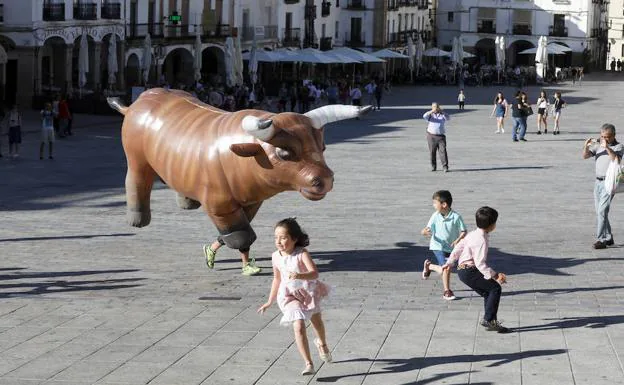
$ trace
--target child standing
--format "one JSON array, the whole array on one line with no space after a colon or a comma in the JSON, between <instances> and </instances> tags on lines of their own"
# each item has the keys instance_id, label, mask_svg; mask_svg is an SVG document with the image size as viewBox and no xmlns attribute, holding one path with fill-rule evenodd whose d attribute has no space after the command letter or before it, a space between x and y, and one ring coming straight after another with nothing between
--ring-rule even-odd
<instances>
[{"instance_id":1,"label":"child standing","mask_svg":"<svg viewBox=\"0 0 624 385\"><path fill-rule=\"evenodd\" d=\"M434 264L428 259L425 260L422 275L424 280L428 278L432 270L441 275L444 289L443 295L443 299L448 300L452 300L456 299L450 287L450 270L442 268L453 249L456 244L465 237L467 231L461 215L451 209L452 201L452 196L450 192L446 190L441 190L434 193L432 198L435 211L431 217L426 227L422 229L421 234L426 236L431 237L429 248L436 258L439 264Z\"/></svg>"},{"instance_id":2,"label":"child standing","mask_svg":"<svg viewBox=\"0 0 624 385\"><path fill-rule=\"evenodd\" d=\"M309 244L309 237L301 228L294 218L287 218L277 223L275 227L275 243L277 250L272 255L272 261L274 276L268 301L257 310L261 314L277 300L278 305L283 314L280 324L286 326L292 323L299 353L305 361L305 367L301 374L309 375L314 373L314 368L310 353L306 330L305 321L310 320L317 337L314 341L319 353L321 360L328 363L332 361L331 353L326 344L325 328L321 315L320 300L328 295L329 290L328 286L317 280L319 275L316 266L305 247Z\"/></svg>"},{"instance_id":3,"label":"child standing","mask_svg":"<svg viewBox=\"0 0 624 385\"><path fill-rule=\"evenodd\" d=\"M458 105L460 110L464 110L465 102L465 98L464 90L462 89L460 89L457 101L458 101Z\"/></svg>"},{"instance_id":4,"label":"child standing","mask_svg":"<svg viewBox=\"0 0 624 385\"><path fill-rule=\"evenodd\" d=\"M55 114L54 114L51 103L46 103L44 108L41 112L42 122L41 134L40 155L40 159L43 159L44 150L46 141L49 145L49 159L53 159L53 144L55 140L54 123Z\"/></svg>"},{"instance_id":5,"label":"child standing","mask_svg":"<svg viewBox=\"0 0 624 385\"><path fill-rule=\"evenodd\" d=\"M446 263L442 268L447 270L458 261L458 275L461 281L483 297L485 310L484 317L480 324L490 331L496 331L500 333L508 333L512 331L504 326L496 319L501 295L501 284L506 283L506 275L500 272L496 272L487 265L489 238L489 233L495 230L498 214L495 209L486 206L478 209L475 216L478 229L471 231L454 249Z\"/></svg>"}]
</instances>

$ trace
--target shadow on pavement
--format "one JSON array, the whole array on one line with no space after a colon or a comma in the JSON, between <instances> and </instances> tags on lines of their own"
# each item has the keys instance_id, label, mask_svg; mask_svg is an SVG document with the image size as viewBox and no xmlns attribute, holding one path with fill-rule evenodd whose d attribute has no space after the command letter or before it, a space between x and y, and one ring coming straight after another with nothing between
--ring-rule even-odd
<instances>
[{"instance_id":1,"label":"shadow on pavement","mask_svg":"<svg viewBox=\"0 0 624 385\"><path fill-rule=\"evenodd\" d=\"M539 325L524 326L515 328L512 330L519 332L540 331L547 330L560 329L579 328L583 327L595 329L600 328L604 328L611 325L621 324L624 323L624 315L613 315L609 316L601 316L579 317L549 318L543 320L548 321L553 320L553 322L545 324Z\"/></svg>"},{"instance_id":2,"label":"shadow on pavement","mask_svg":"<svg viewBox=\"0 0 624 385\"><path fill-rule=\"evenodd\" d=\"M0 298L5 298L15 296L24 296L61 293L65 292L110 290L131 288L141 286L138 282L147 278L126 278L108 279L84 280L50 279L48 278L66 277L82 277L87 275L118 274L136 272L140 270L134 269L79 271L55 272L42 272L5 274L0 276L0 281L15 281L10 283L0 283ZM26 282L20 280L30 280L32 281Z\"/></svg>"},{"instance_id":3,"label":"shadow on pavement","mask_svg":"<svg viewBox=\"0 0 624 385\"><path fill-rule=\"evenodd\" d=\"M34 241L48 240L69 239L87 239L103 237L120 237L133 236L137 234L131 233L114 233L112 234L102 234L86 235L64 236L52 236L34 237L12 238L0 239L0 243L3 242L11 242Z\"/></svg>"},{"instance_id":4,"label":"shadow on pavement","mask_svg":"<svg viewBox=\"0 0 624 385\"><path fill-rule=\"evenodd\" d=\"M477 168L469 168L455 169L451 169L450 172L462 172L483 171L488 171L511 170L520 170L543 169L548 169L553 167L551 166L508 166L504 167L499 167Z\"/></svg>"},{"instance_id":5,"label":"shadow on pavement","mask_svg":"<svg viewBox=\"0 0 624 385\"><path fill-rule=\"evenodd\" d=\"M408 372L415 370L420 370L438 365L461 363L469 363L485 361L496 361L486 366L489 367L495 367L510 363L519 360L528 358L548 356L567 353L566 349L552 349L550 350L535 350L513 353L506 353L475 355L460 355L437 357L417 357L406 359L374 359L362 358L338 361L333 361L334 366L341 363L358 362L370 362L371 364L386 364L387 366L381 370L370 372L346 374L348 375L321 377L317 378L317 382L335 382L344 378L362 376L367 376L380 374ZM456 372L446 374L458 375L470 372ZM425 382L412 382L416 384L426 383L426 379Z\"/></svg>"},{"instance_id":6,"label":"shadow on pavement","mask_svg":"<svg viewBox=\"0 0 624 385\"><path fill-rule=\"evenodd\" d=\"M624 286L606 286L604 287L575 287L571 288L551 289L534 289L528 290L508 291L504 291L502 295L506 296L521 295L534 293L553 294L555 295L560 294L567 294L577 292L588 292L619 289L624 289Z\"/></svg>"}]
</instances>

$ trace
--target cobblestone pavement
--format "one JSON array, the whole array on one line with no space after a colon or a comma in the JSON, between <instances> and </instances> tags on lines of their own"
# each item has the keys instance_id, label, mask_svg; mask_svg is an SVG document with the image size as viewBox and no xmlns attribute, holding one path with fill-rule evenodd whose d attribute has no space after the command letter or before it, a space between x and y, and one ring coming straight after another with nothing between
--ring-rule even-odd
<instances>
[{"instance_id":1,"label":"cobblestone pavement","mask_svg":"<svg viewBox=\"0 0 624 385\"><path fill-rule=\"evenodd\" d=\"M328 126L326 159L336 174L335 188L323 201L309 202L297 193L284 193L265 202L253 224L259 237L251 251L265 271L258 277L242 277L237 252L225 248L218 252L215 271L206 270L200 245L213 239L217 232L203 212L178 210L173 192L159 183L152 194L152 224L139 230L126 226L124 191L125 160L120 143L120 117L78 117L74 137L57 141L56 159L39 161L36 114L29 113L21 159L0 159L0 384L268 384L334 383L339 384L624 384L624 328L623 207L616 197L611 214L617 246L604 250L592 250L594 222L593 201L593 161L580 159L582 142L607 121L619 126L624 99L621 79L601 74L588 76L583 85L548 87L549 93L559 89L570 106L563 111L561 136L535 135L535 119L530 118L528 142L511 142L509 121L505 135L495 135L495 121L489 117L496 88L468 88L466 110L455 110L456 87L398 87L385 97L386 106L362 119ZM505 336L485 331L478 324L484 303L452 275L457 301L443 301L440 280L419 278L428 243L419 233L432 212L431 193L444 188L454 193L453 207L463 215L469 228L474 228L474 211L485 204L500 210L499 225L491 237L491 265L508 274L499 317L517 332ZM287 216L296 216L311 237L311 250L323 277L336 291L323 312L335 363L323 366L315 355L318 373L305 378L291 330L280 327L277 307L261 317L255 311L268 295L271 280L272 224ZM448 138L451 173L430 172L422 113L435 99L452 114ZM539 88L529 88L534 104Z\"/></svg>"}]
</instances>

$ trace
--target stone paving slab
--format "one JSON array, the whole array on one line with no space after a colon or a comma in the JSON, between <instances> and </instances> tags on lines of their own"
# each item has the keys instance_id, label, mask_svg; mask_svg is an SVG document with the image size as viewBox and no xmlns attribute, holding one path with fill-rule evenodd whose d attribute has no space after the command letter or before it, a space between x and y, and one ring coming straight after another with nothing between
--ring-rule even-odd
<instances>
[{"instance_id":1,"label":"stone paving slab","mask_svg":"<svg viewBox=\"0 0 624 385\"><path fill-rule=\"evenodd\" d=\"M624 276L620 218L624 213L617 196L611 212L616 248L591 250L593 226L592 162L579 159L583 138L595 136L604 120L618 123L622 82L603 75L590 75L582 87L565 84L547 89L560 89L569 104L562 118L561 136L528 134L528 143L512 143L509 133L494 135L495 122L488 118L496 88L469 88L465 112L455 110L455 87L397 87L385 98L387 106L361 120L334 124L326 129L326 160L337 176L334 189L322 202L308 202L296 193L279 194L264 204L253 224L258 236L252 252L265 271L258 277L242 277L237 252L220 249L214 271L206 270L200 246L217 234L202 211L182 211L176 207L172 191L157 183L152 195L153 222L143 230L125 226L124 172L125 161L119 138L119 117L79 117L74 137L57 141L55 161L38 161L37 113L31 115L20 160L0 159L0 256L0 384L185 384L298 384L321 383L352 384L624 384ZM453 191L453 206L473 229L475 208L487 204L500 210L499 224L491 239L491 265L509 275L509 284L504 287L499 318L517 331L507 336L486 332L478 325L484 303L453 275L452 282L458 301L443 302L441 282L434 277L424 282L419 276L429 246L419 232L431 214L431 193L444 187ZM325 303L324 317L335 363L321 365L313 346L312 353L318 371L314 376L300 377L303 366L290 330L279 325L280 313L275 307L260 317L255 310L266 300L271 282L270 259L274 222L294 214L311 236L311 250L324 280L334 287L333 298ZM452 113L448 132L451 173L429 172L422 114L435 99ZM531 87L528 94L533 102L539 88ZM529 132L535 131L535 119L529 121Z\"/></svg>"}]
</instances>

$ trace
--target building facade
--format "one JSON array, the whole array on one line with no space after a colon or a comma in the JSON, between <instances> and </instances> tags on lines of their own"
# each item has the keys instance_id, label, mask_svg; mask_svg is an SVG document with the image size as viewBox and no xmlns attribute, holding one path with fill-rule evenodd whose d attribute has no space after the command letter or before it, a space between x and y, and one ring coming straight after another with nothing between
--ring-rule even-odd
<instances>
[{"instance_id":1,"label":"building facade","mask_svg":"<svg viewBox=\"0 0 624 385\"><path fill-rule=\"evenodd\" d=\"M606 68L610 70L610 62L613 60L624 60L624 0L610 0L610 4L608 6L608 20L609 26L607 52L607 59Z\"/></svg>"},{"instance_id":2,"label":"building facade","mask_svg":"<svg viewBox=\"0 0 624 385\"><path fill-rule=\"evenodd\" d=\"M532 1L520 0L439 0L436 14L438 43L441 48L450 49L454 37L461 37L465 49L476 54L482 64L495 64L494 39L498 36L505 36L507 48L507 64L512 65L533 65L535 56L519 54L524 49L536 47L540 36L546 36L549 42L556 42L571 48L573 52L557 58L559 65L581 65L593 68L603 68L606 61L607 37L607 6L610 0L536 0Z\"/></svg>"}]
</instances>

